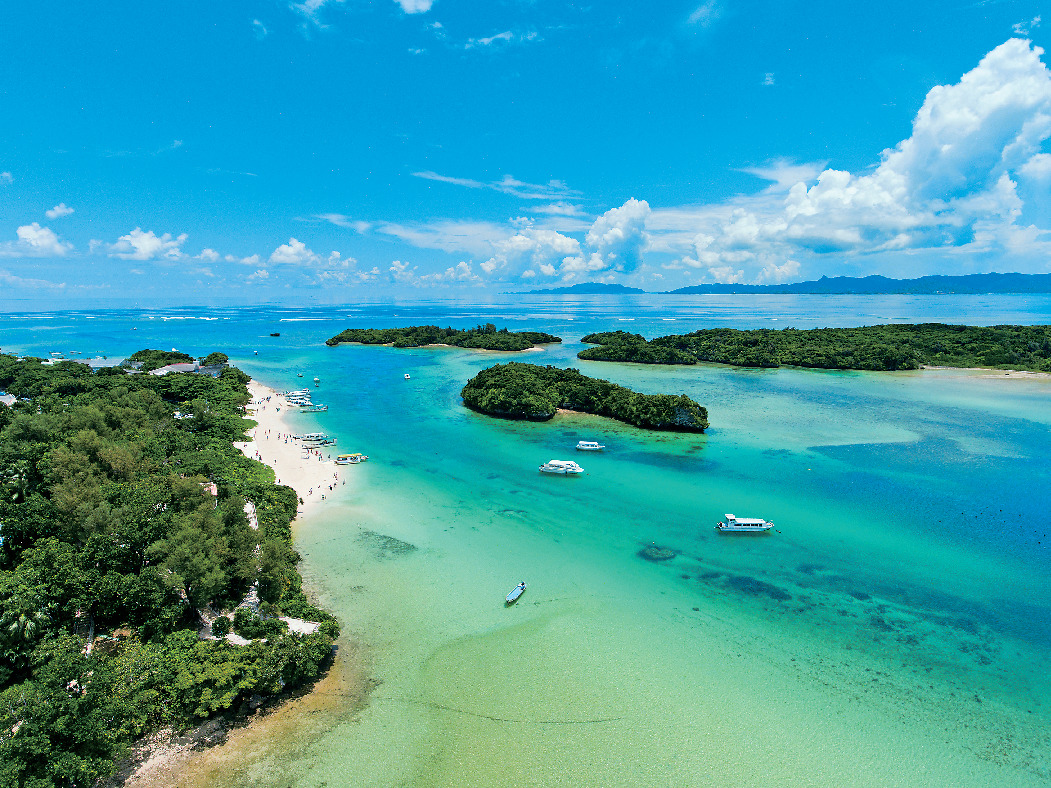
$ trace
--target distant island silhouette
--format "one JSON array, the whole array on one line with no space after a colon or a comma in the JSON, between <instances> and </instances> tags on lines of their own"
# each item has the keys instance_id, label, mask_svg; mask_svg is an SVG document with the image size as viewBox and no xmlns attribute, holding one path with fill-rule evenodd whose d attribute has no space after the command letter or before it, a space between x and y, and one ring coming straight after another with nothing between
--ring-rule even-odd
<instances>
[{"instance_id":1,"label":"distant island silhouette","mask_svg":"<svg viewBox=\"0 0 1051 788\"><path fill-rule=\"evenodd\" d=\"M648 292L641 289L617 284L595 283L580 283L571 286L533 290L515 294L539 294L543 295L550 294L642 294Z\"/></svg>"},{"instance_id":2,"label":"distant island silhouette","mask_svg":"<svg viewBox=\"0 0 1051 788\"><path fill-rule=\"evenodd\" d=\"M895 279L879 275L860 277L827 277L805 282L765 285L729 284L718 283L694 285L653 294L689 295L694 294L973 294L998 293L1051 293L1051 274L987 273L962 275L931 275L913 279ZM583 283L570 286L528 291L520 294L538 295L557 294L638 294L647 292L640 289L617 284L593 283Z\"/></svg>"}]
</instances>

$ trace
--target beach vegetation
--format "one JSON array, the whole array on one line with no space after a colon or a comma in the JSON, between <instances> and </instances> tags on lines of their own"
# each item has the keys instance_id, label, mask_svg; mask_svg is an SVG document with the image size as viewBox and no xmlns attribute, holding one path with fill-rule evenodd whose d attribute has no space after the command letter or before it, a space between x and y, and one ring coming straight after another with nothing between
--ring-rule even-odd
<instances>
[{"instance_id":1,"label":"beach vegetation","mask_svg":"<svg viewBox=\"0 0 1051 788\"><path fill-rule=\"evenodd\" d=\"M143 371L149 371L173 364L180 363L192 363L195 359L186 353L175 351L166 351L150 349L143 349L134 353L125 359L124 364L128 366L142 364L137 368Z\"/></svg>"},{"instance_id":2,"label":"beach vegetation","mask_svg":"<svg viewBox=\"0 0 1051 788\"><path fill-rule=\"evenodd\" d=\"M229 358L227 354L217 351L209 354L202 359L201 360L201 364L205 366L213 366L225 364L229 363Z\"/></svg>"},{"instance_id":3,"label":"beach vegetation","mask_svg":"<svg viewBox=\"0 0 1051 788\"><path fill-rule=\"evenodd\" d=\"M246 457L234 446L255 423L245 418L248 375L228 366L216 378L179 372L162 377L98 371L73 361L50 364L0 354L0 387L18 398L0 413L0 786L89 785L111 773L134 739L163 726L184 729L213 714L235 710L249 697L293 688L320 675L340 628L334 617L312 605L304 593L291 538L291 522L298 510L295 490L275 484L273 469ZM247 646L199 638L200 612L207 604L222 610L237 606L255 584L266 603L267 616L243 615L232 626L257 638ZM306 635L289 632L279 614L321 622L321 631ZM251 528L245 513L246 500L255 503L259 529ZM220 616L211 630L219 637L228 632L232 622ZM172 360L147 354L147 362L162 365ZM176 411L194 418L175 419Z\"/></svg>"},{"instance_id":4,"label":"beach vegetation","mask_svg":"<svg viewBox=\"0 0 1051 788\"><path fill-rule=\"evenodd\" d=\"M1051 372L1051 326L1002 325L985 327L930 323L802 330L792 328L743 330L724 328L698 330L689 334L665 336L649 340L623 331L589 334L581 341L598 345L579 352L579 359L664 364L722 363L737 366L768 368L791 366L827 369L888 371L917 369L923 366L969 367Z\"/></svg>"},{"instance_id":5,"label":"beach vegetation","mask_svg":"<svg viewBox=\"0 0 1051 788\"><path fill-rule=\"evenodd\" d=\"M465 406L482 413L510 418L537 420L551 419L559 409L569 410L603 416L647 429L693 432L702 432L709 426L706 409L685 395L639 393L605 380L587 377L576 370L511 362L482 370L466 384L461 393Z\"/></svg>"},{"instance_id":6,"label":"beach vegetation","mask_svg":"<svg viewBox=\"0 0 1051 788\"><path fill-rule=\"evenodd\" d=\"M550 334L529 331L511 332L505 328L497 329L494 324L489 323L464 330L434 326L413 326L401 328L371 329L348 329L325 341L328 346L335 346L343 343L386 344L401 348L422 347L432 345L447 345L465 348L504 351L523 351L540 344L561 343L561 338Z\"/></svg>"}]
</instances>

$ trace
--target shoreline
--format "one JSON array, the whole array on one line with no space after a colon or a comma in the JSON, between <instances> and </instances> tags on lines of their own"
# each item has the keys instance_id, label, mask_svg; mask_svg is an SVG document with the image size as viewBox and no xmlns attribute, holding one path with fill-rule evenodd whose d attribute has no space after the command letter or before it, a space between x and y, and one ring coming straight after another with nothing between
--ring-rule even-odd
<instances>
[{"instance_id":1,"label":"shoreline","mask_svg":"<svg viewBox=\"0 0 1051 788\"><path fill-rule=\"evenodd\" d=\"M481 352L486 353L520 353L542 351L546 348L542 345L536 345L520 350L501 350L497 349L464 347L445 343L430 343L430 344L398 348L404 350L408 350L424 348L452 348L460 350ZM343 341L328 347L336 347L347 345L365 347L395 347L395 344L391 342L385 343L366 343L354 341ZM560 343L550 343L553 344L562 344Z\"/></svg>"},{"instance_id":2,"label":"shoreline","mask_svg":"<svg viewBox=\"0 0 1051 788\"><path fill-rule=\"evenodd\" d=\"M304 448L290 437L293 433L286 419L289 410L278 391L255 380L250 380L247 386L252 399L248 406L248 418L257 422L257 426L248 432L250 440L233 444L246 456L264 463L275 471L275 483L292 487L301 501L297 518L305 516L310 509L327 500L327 494L346 484L346 479L334 462L334 451L321 450L321 454L304 456Z\"/></svg>"},{"instance_id":3,"label":"shoreline","mask_svg":"<svg viewBox=\"0 0 1051 788\"><path fill-rule=\"evenodd\" d=\"M1051 379L1051 373L1026 370L1009 370L993 368L969 367L964 368L958 367L937 366L921 365L920 371L953 371L976 372L983 372L988 374L981 376L988 378L999 378L1003 377L1023 379Z\"/></svg>"},{"instance_id":4,"label":"shoreline","mask_svg":"<svg viewBox=\"0 0 1051 788\"><path fill-rule=\"evenodd\" d=\"M181 733L165 728L133 744L131 760L103 785L113 788L181 788L188 784L200 785L213 784L218 769L236 770L237 744L248 742L259 747L258 739L268 736L272 729L286 729L301 722L304 715L317 716L317 721L353 711L366 705L371 686L366 659L357 643L337 644L335 654L327 670L308 690L278 695L261 702L247 701L241 709L212 717ZM347 484L328 453L304 456L302 445L286 437L293 434L286 419L289 409L278 391L253 379L246 384L251 397L246 416L258 424L248 432L249 440L232 444L246 456L264 463L275 471L275 482L294 489L300 502L293 524L294 530L317 506L330 500L326 495Z\"/></svg>"}]
</instances>

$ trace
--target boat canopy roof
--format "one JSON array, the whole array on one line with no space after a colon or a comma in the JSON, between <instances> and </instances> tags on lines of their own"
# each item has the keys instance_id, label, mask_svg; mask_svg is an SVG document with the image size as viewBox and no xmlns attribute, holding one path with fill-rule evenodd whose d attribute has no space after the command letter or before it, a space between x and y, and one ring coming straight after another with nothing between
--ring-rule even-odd
<instances>
[{"instance_id":1,"label":"boat canopy roof","mask_svg":"<svg viewBox=\"0 0 1051 788\"><path fill-rule=\"evenodd\" d=\"M741 518L731 514L724 514L725 517L728 522L732 521L741 524L762 524L766 522L763 518Z\"/></svg>"}]
</instances>

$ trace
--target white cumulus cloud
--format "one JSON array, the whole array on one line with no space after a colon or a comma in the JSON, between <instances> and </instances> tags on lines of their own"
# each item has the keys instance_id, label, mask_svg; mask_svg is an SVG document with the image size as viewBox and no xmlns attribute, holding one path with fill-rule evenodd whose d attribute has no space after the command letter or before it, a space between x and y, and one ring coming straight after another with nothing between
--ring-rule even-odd
<instances>
[{"instance_id":1,"label":"white cumulus cloud","mask_svg":"<svg viewBox=\"0 0 1051 788\"><path fill-rule=\"evenodd\" d=\"M108 247L108 256L129 260L178 260L184 257L181 247L189 236L184 233L174 237L169 233L158 236L152 231L144 232L137 227L133 231L121 237L113 244Z\"/></svg>"},{"instance_id":2,"label":"white cumulus cloud","mask_svg":"<svg viewBox=\"0 0 1051 788\"><path fill-rule=\"evenodd\" d=\"M17 241L12 241L0 243L0 257L64 257L73 249L73 245L63 240L49 228L40 226L36 221L28 225L21 226L16 229Z\"/></svg>"},{"instance_id":3,"label":"white cumulus cloud","mask_svg":"<svg viewBox=\"0 0 1051 788\"><path fill-rule=\"evenodd\" d=\"M1044 51L1021 39L1011 39L990 52L956 83L931 88L915 117L911 135L883 153L877 166L863 175L830 168L816 174L814 166L776 162L769 167L747 170L774 183L761 193L716 205L656 211L647 225L655 248L682 253L684 265L708 269L711 276L724 281L743 269L752 281L772 280L785 275L787 262L803 254L864 254L898 250L981 250L1039 244L1037 227L1051 220L1051 191L1047 190L1051 161L1042 148L1051 136L1051 74L1040 58Z\"/></svg>"},{"instance_id":4,"label":"white cumulus cloud","mask_svg":"<svg viewBox=\"0 0 1051 788\"><path fill-rule=\"evenodd\" d=\"M596 219L586 236L586 243L589 248L590 254L566 258L559 269L571 278L582 278L601 272L632 273L642 263L642 255L648 244L648 236L646 232L646 222L651 212L649 203L631 198L620 207L611 209Z\"/></svg>"},{"instance_id":5,"label":"white cumulus cloud","mask_svg":"<svg viewBox=\"0 0 1051 788\"><path fill-rule=\"evenodd\" d=\"M433 4L433 0L394 0L402 9L407 14L413 14L424 13L430 10Z\"/></svg>"},{"instance_id":6,"label":"white cumulus cloud","mask_svg":"<svg viewBox=\"0 0 1051 788\"><path fill-rule=\"evenodd\" d=\"M50 209L44 212L48 219L55 219L70 215L70 214L74 213L74 209L67 206L62 202Z\"/></svg>"},{"instance_id":7,"label":"white cumulus cloud","mask_svg":"<svg viewBox=\"0 0 1051 788\"><path fill-rule=\"evenodd\" d=\"M536 270L552 270L552 265L568 256L580 254L580 243L575 239L549 229L538 229L527 225L511 236L494 242L495 254L479 266L488 274L496 274L502 277L513 275L535 275Z\"/></svg>"}]
</instances>

